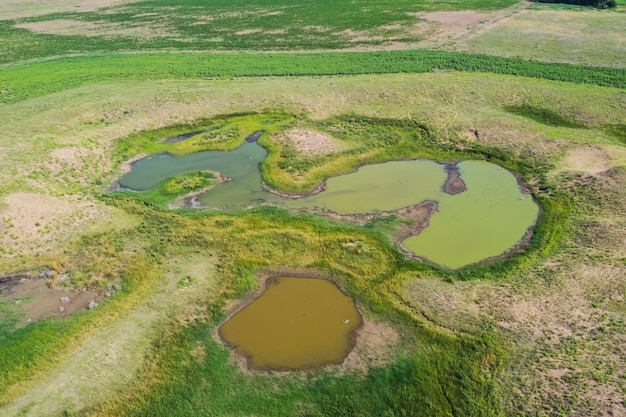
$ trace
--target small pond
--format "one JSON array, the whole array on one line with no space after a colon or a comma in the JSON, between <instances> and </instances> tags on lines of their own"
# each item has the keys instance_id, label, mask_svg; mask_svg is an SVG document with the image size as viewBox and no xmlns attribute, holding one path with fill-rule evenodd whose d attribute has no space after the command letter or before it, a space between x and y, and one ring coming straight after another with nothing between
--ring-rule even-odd
<instances>
[{"instance_id":1,"label":"small pond","mask_svg":"<svg viewBox=\"0 0 626 417\"><path fill-rule=\"evenodd\" d=\"M263 190L259 165L267 155L267 151L255 142L246 143L232 152L214 151L198 153L179 158L164 154L156 155L142 159L133 164L132 170L119 180L120 186L136 190L149 190L165 179L177 174L199 170L218 171L232 181L220 184L199 196L198 200L209 208L238 209L261 203L267 203L290 208L321 209L343 214L372 213L399 209L429 200L438 202L438 209L431 217L429 224L422 232L403 241L401 245L416 255L442 266L454 269L501 255L518 243L537 220L539 208L530 195L522 192L514 175L502 167L483 161L464 161L456 164L456 170L466 186L465 191L452 195L444 192L443 187L447 177L446 165L429 160L395 161L361 167L358 171L328 179L324 191L314 195L298 199L285 198Z\"/></svg>"},{"instance_id":2,"label":"small pond","mask_svg":"<svg viewBox=\"0 0 626 417\"><path fill-rule=\"evenodd\" d=\"M274 277L267 281L266 289L261 295L231 317L219 330L220 336L240 354L246 357L250 368L266 370L293 370L314 368L333 363L341 363L353 347L357 330L363 321L352 299L346 295L332 282L324 279L308 278Z\"/></svg>"}]
</instances>

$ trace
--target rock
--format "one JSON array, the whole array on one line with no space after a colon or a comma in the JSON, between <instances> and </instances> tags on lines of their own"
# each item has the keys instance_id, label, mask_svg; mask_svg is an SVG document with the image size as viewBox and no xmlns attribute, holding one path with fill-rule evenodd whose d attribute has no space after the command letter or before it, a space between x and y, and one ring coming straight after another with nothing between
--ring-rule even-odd
<instances>
[{"instance_id":1,"label":"rock","mask_svg":"<svg viewBox=\"0 0 626 417\"><path fill-rule=\"evenodd\" d=\"M90 309L94 309L98 304L93 300L92 299L89 303L87 308Z\"/></svg>"},{"instance_id":2,"label":"rock","mask_svg":"<svg viewBox=\"0 0 626 417\"><path fill-rule=\"evenodd\" d=\"M109 291L105 292L105 297L111 297L112 293L111 295L111 292L107 292Z\"/></svg>"},{"instance_id":3,"label":"rock","mask_svg":"<svg viewBox=\"0 0 626 417\"><path fill-rule=\"evenodd\" d=\"M58 309L59 312L64 312L64 308L63 306L59 306Z\"/></svg>"},{"instance_id":4,"label":"rock","mask_svg":"<svg viewBox=\"0 0 626 417\"><path fill-rule=\"evenodd\" d=\"M66 296L64 296L60 298L60 302L62 303L66 303L70 301L70 298Z\"/></svg>"},{"instance_id":5,"label":"rock","mask_svg":"<svg viewBox=\"0 0 626 417\"><path fill-rule=\"evenodd\" d=\"M52 278L56 275L56 271L53 271L55 270L49 268L45 268L44 270L40 272L40 277L45 278Z\"/></svg>"},{"instance_id":6,"label":"rock","mask_svg":"<svg viewBox=\"0 0 626 417\"><path fill-rule=\"evenodd\" d=\"M123 288L122 287L120 284L114 284L113 287L114 290L119 291Z\"/></svg>"}]
</instances>

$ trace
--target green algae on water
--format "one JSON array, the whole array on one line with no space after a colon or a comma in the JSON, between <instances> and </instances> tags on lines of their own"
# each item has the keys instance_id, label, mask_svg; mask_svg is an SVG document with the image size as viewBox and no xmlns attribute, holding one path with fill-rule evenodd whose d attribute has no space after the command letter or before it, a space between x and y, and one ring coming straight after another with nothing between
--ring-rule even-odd
<instances>
[{"instance_id":1,"label":"green algae on water","mask_svg":"<svg viewBox=\"0 0 626 417\"><path fill-rule=\"evenodd\" d=\"M285 198L264 190L259 165L267 155L267 151L256 143L246 143L234 151L214 151L198 153L179 158L168 155L155 155L136 162L129 173L120 179L120 185L137 190L148 190L163 180L177 174L199 170L209 170L218 172L230 181L218 185L197 197L208 208L233 210L245 208L259 204L271 204L294 209L321 209L343 214L364 214L392 210L415 205L425 201L437 201L438 209L431 217L428 226L417 235L408 238L401 242L403 247L417 256L447 268L455 269L501 255L518 244L537 220L539 209L531 195L523 193L514 175L502 167L485 161L464 161L457 164L457 169L466 186L464 191L450 196L442 189L447 175L445 165L429 160L394 161L365 166L352 173L329 178L320 193L296 199Z\"/></svg>"}]
</instances>

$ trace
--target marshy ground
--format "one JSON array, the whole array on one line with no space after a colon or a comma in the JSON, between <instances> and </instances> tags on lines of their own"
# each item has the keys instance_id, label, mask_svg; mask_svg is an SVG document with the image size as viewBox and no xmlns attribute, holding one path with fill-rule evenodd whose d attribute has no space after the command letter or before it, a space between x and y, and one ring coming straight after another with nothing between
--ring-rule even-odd
<instances>
[{"instance_id":1,"label":"marshy ground","mask_svg":"<svg viewBox=\"0 0 626 417\"><path fill-rule=\"evenodd\" d=\"M383 411L416 415L624 415L626 279L626 77L623 60L624 4L613 10L550 7L512 1L471 1L460 7L456 2L361 2L345 11L338 2L315 2L299 7L279 3L251 8L247 2L216 2L209 11L189 2L71 1L38 2L13 0L0 4L0 166L0 277L37 276L48 267L57 278L0 285L0 415L354 415L380 415ZM246 138L227 129L225 114L246 118L246 134L265 128L249 113L290 115L280 133L274 134L264 174L272 186L287 193L302 192L332 174L352 169L357 158L388 160L414 156L454 162L472 154L519 172L545 214L526 250L502 261L449 272L406 257L391 244L426 219L434 207L415 207L401 223L394 215L375 219L336 219L269 208L217 213L168 208L168 202L190 183L177 181L146 199L110 195L105 189L119 177L122 163L137 155L162 151L160 141L191 132L204 131L195 143L230 150ZM363 310L365 339L337 368L277 375L243 371L214 333L234 300L245 298L260 288L260 272L281 270L320 270L332 275ZM381 69L379 74L314 72L288 77L272 75L281 64L286 75L301 63L287 63L290 54L261 59L237 73L220 76L195 70L219 61L219 55L185 51L325 51L316 61L332 64L334 51L393 50L418 47L488 54L495 66L500 55L597 66L605 81L580 81L578 67L548 67L561 81L530 71L516 76L480 66L420 73ZM46 295L55 316L62 296L84 291L91 295L58 318L27 310ZM430 133L409 150L396 135L394 124L412 123ZM197 150L186 140L171 144L183 154ZM206 176L193 183L209 186L219 178ZM342 17L330 27L328 9ZM190 60L190 66L170 65L168 60ZM400 55L389 55L385 64L392 65ZM92 298L99 306L86 308Z\"/></svg>"}]
</instances>

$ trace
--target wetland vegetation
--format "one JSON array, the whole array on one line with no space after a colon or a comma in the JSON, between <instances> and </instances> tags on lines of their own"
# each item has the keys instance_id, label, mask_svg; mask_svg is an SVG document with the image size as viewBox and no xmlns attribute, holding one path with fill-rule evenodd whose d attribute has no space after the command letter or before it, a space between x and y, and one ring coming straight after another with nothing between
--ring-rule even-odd
<instances>
[{"instance_id":1,"label":"wetland vegetation","mask_svg":"<svg viewBox=\"0 0 626 417\"><path fill-rule=\"evenodd\" d=\"M359 167L355 172L324 179L311 190L304 189L304 193L281 196L265 185L260 168L269 166L275 179L282 170L294 183L311 184L310 176L318 177L324 172L335 175L354 165L383 160L390 155L402 155L406 158L421 156L419 141L430 134L422 127L416 132L407 126L385 126L385 121L353 117L320 123L327 132L343 134L342 147L347 150L334 156L312 156L299 160L290 144L275 140L267 134L260 141L279 156L271 155L254 141L248 142L231 151L207 151L176 158L168 154L149 155L133 163L131 171L117 181L123 187L139 191L151 189L175 174L183 174L197 170L212 170L226 179L200 194L194 190L193 200L187 197L188 205L227 210L246 209L258 204L270 204L289 208L310 209L342 215L369 215L397 210L422 203L435 202L437 210L424 220L418 235L408 237L399 244L414 254L437 264L454 269L500 255L519 245L525 235L530 234L538 215L538 208L531 196L522 192L516 178L510 173L489 162L469 161L457 163L455 173L464 183L464 191L452 195L444 189L448 170L445 165L429 160L393 161ZM191 136L185 146L189 149L199 146L195 140L210 146L231 146L237 134L221 138L218 132L215 139L207 141L202 134ZM240 126L249 120L244 115L224 121L228 131L239 132L239 141L248 134ZM366 136L375 136L379 141L367 143ZM262 120L262 115L254 115L250 118ZM264 162L266 158L275 162L271 165ZM147 142L145 148L155 146ZM268 115L271 121L277 116ZM290 119L284 116L275 120Z\"/></svg>"},{"instance_id":2,"label":"wetland vegetation","mask_svg":"<svg viewBox=\"0 0 626 417\"><path fill-rule=\"evenodd\" d=\"M11 0L0 5L0 227L0 414L8 416L354 416L579 416L624 414L626 259L626 152L624 134L626 72L619 36L623 31L624 1L612 11L496 0L458 1L259 2L225 1ZM290 318L273 296L284 297L306 317L337 312L325 306L334 295L350 310L319 331L337 330L333 337L311 337L310 343L334 340L330 356L298 355L297 362L271 364L234 338L268 334L276 320L248 323L256 330L224 334L257 305ZM314 281L330 290L319 307L307 287L302 300L273 290ZM272 355L288 345L269 346ZM124 188L110 189L118 179Z\"/></svg>"}]
</instances>

